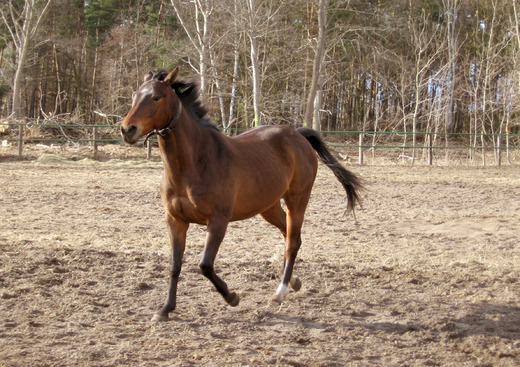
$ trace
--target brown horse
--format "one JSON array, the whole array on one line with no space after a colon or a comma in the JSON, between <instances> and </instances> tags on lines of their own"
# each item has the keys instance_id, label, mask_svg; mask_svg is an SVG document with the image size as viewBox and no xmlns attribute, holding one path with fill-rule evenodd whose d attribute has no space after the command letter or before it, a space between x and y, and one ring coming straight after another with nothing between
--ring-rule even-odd
<instances>
[{"instance_id":1,"label":"brown horse","mask_svg":"<svg viewBox=\"0 0 520 367\"><path fill-rule=\"evenodd\" d=\"M330 153L316 131L305 128L297 129L281 126L264 126L253 129L236 137L229 137L221 133L206 117L207 111L200 101L197 84L177 81L177 68L170 73L159 71L146 75L143 83L133 95L131 108L121 125L121 132L125 143L134 144L143 136L158 135L158 141L165 172L160 187L172 249L170 281L166 302L159 312L154 316L154 320L168 320L169 313L175 309L178 278L180 274L188 227L191 222L207 226L207 235L205 247L199 266L202 274L210 280L229 305L236 306L239 302L239 295L229 291L227 285L214 271L214 262L229 222L242 220L258 214L281 231L286 241L284 266L282 280L272 301L279 304L290 291L289 286L296 292L301 288L301 282L293 273L293 267L301 242L300 234L306 208L317 172L316 151L320 158L334 173L346 190L348 201L348 209L352 210L359 199L358 194L361 184L357 177L342 167ZM285 201L287 213L282 209L280 199Z\"/></svg>"}]
</instances>

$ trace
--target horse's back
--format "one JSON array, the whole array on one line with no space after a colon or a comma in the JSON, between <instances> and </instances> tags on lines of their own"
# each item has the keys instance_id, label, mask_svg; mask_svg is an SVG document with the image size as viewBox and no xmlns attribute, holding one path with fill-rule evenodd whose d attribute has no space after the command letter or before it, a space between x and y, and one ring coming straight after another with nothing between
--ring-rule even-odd
<instances>
[{"instance_id":1,"label":"horse's back","mask_svg":"<svg viewBox=\"0 0 520 367\"><path fill-rule=\"evenodd\" d=\"M284 165L292 170L317 167L317 159L314 150L308 141L296 130L290 127L277 125L267 125L258 127L232 138L233 144L240 157L257 161L265 162L273 168L277 168L272 166L277 164Z\"/></svg>"},{"instance_id":2,"label":"horse's back","mask_svg":"<svg viewBox=\"0 0 520 367\"><path fill-rule=\"evenodd\" d=\"M276 203L289 192L306 195L310 194L317 171L317 160L315 152L306 139L293 128L282 126L263 126L251 130L231 139L231 144L234 152L235 162L235 175L239 184L237 201L241 207L265 206L261 208L254 208L257 213L267 209Z\"/></svg>"}]
</instances>

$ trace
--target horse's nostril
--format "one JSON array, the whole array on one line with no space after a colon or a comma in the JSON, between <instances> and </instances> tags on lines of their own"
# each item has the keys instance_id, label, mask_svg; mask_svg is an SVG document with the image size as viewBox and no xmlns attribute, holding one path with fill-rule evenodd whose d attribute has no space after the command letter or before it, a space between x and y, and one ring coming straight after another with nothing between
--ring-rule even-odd
<instances>
[{"instance_id":1,"label":"horse's nostril","mask_svg":"<svg viewBox=\"0 0 520 367\"><path fill-rule=\"evenodd\" d=\"M137 128L135 125L131 125L127 128L121 127L121 131L123 134L132 135L136 132Z\"/></svg>"}]
</instances>

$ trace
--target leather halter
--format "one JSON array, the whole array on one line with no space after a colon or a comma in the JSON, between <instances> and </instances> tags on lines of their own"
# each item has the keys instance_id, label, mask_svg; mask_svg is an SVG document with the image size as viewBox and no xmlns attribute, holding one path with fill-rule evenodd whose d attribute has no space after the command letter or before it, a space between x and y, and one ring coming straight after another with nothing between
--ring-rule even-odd
<instances>
[{"instance_id":1,"label":"leather halter","mask_svg":"<svg viewBox=\"0 0 520 367\"><path fill-rule=\"evenodd\" d=\"M183 106L182 107L182 102L179 100L177 113L176 114L172 119L168 125L167 127L160 129L155 129L148 133L146 136L143 144L144 144L145 147L149 138L155 135L160 135L158 136L164 137L170 134L173 130L182 112Z\"/></svg>"}]
</instances>

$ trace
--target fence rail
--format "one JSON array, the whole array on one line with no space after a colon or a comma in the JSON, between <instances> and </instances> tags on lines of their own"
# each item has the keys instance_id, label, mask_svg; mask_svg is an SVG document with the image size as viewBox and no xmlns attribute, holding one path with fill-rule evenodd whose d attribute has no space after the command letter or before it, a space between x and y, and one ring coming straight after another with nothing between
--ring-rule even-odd
<instances>
[{"instance_id":1,"label":"fence rail","mask_svg":"<svg viewBox=\"0 0 520 367\"><path fill-rule=\"evenodd\" d=\"M354 149L358 149L358 162L363 165L365 150L388 149L412 150L414 154L416 150L427 150L429 165L433 164L434 150L462 149L484 152L491 149L498 154L498 162L500 166L502 152L520 151L520 134L502 133L460 133L438 132L414 132L408 131L404 132L384 131L321 131L325 136L332 135L353 135L358 137L353 139L358 144L346 143L328 142L328 146ZM104 144L121 142L121 138L99 138L99 129L118 129L118 125L75 124L55 123L11 123L0 123L0 126L9 126L18 127L18 137L10 137L0 138L3 141L18 143L18 156L23 157L23 143L67 143L71 142L78 143L90 143L93 148L93 154L96 155L98 150L98 143ZM66 128L91 129L90 138L72 138L68 137L58 138L47 138L43 137L29 138L24 137L24 128L33 126L48 128ZM421 144L409 145L408 139L401 143L392 143L380 145L366 143L366 138L379 135L401 137L414 136L422 138ZM448 145L446 140L450 137L480 139L480 145ZM433 145L436 136L444 137L444 145ZM147 158L151 156L151 142L157 142L150 138L147 149ZM232 131L238 134L246 129L233 128L226 131ZM505 139L507 145L502 145ZM114 131L114 136L119 132Z\"/></svg>"}]
</instances>

